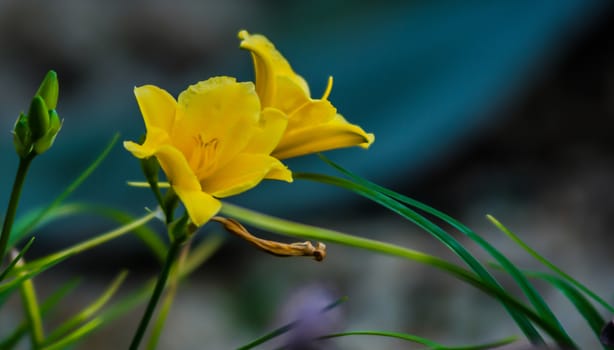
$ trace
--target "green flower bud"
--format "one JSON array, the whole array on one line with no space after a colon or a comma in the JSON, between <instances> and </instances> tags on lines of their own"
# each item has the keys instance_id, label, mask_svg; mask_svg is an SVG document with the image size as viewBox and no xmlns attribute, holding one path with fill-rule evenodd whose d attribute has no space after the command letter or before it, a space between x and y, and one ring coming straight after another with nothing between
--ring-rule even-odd
<instances>
[{"instance_id":1,"label":"green flower bud","mask_svg":"<svg viewBox=\"0 0 614 350\"><path fill-rule=\"evenodd\" d=\"M28 123L28 116L22 113L21 112L15 123L13 131L13 142L17 153L20 157L24 158L31 152L32 148L31 132Z\"/></svg>"},{"instance_id":2,"label":"green flower bud","mask_svg":"<svg viewBox=\"0 0 614 350\"><path fill-rule=\"evenodd\" d=\"M49 110L56 109L59 93L59 85L56 72L51 69L46 75L38 89L35 95L41 96L44 100Z\"/></svg>"},{"instance_id":3,"label":"green flower bud","mask_svg":"<svg viewBox=\"0 0 614 350\"><path fill-rule=\"evenodd\" d=\"M49 125L47 133L42 137L34 142L34 149L37 154L41 154L50 148L53 144L55 139L61 128L62 122L59 117L59 116L55 110L51 110L49 113Z\"/></svg>"},{"instance_id":4,"label":"green flower bud","mask_svg":"<svg viewBox=\"0 0 614 350\"><path fill-rule=\"evenodd\" d=\"M45 102L42 97L37 95L32 100L28 114L28 124L32 136L32 140L35 142L47 134L50 125L48 109Z\"/></svg>"}]
</instances>

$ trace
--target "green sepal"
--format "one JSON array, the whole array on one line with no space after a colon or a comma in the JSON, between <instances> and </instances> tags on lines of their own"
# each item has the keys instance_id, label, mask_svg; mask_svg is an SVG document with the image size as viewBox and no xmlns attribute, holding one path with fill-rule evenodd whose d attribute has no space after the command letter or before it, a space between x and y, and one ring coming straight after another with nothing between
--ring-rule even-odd
<instances>
[{"instance_id":1,"label":"green sepal","mask_svg":"<svg viewBox=\"0 0 614 350\"><path fill-rule=\"evenodd\" d=\"M28 116L21 112L15 123L13 130L13 141L15 149L17 153L21 158L25 158L31 151L33 146L32 141L30 129L28 123Z\"/></svg>"},{"instance_id":2,"label":"green sepal","mask_svg":"<svg viewBox=\"0 0 614 350\"><path fill-rule=\"evenodd\" d=\"M49 110L56 109L59 93L59 85L56 72L51 69L45 76L35 95L36 96L41 96L44 100Z\"/></svg>"}]
</instances>

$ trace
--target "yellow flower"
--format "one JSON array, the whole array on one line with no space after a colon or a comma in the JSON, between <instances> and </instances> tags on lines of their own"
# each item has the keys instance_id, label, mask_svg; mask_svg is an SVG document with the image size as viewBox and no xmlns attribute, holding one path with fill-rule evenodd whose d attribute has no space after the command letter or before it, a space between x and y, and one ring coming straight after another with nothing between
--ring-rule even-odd
<instances>
[{"instance_id":1,"label":"yellow flower","mask_svg":"<svg viewBox=\"0 0 614 350\"><path fill-rule=\"evenodd\" d=\"M282 131L276 125L287 118L278 110L262 107L252 82L239 83L229 77L215 77L191 86L180 94L177 101L166 91L150 84L135 88L135 93L146 127L146 139L142 145L129 141L124 142L124 147L139 159L156 156L174 191L183 203L192 222L200 227L219 211L221 204L217 198L228 197L245 191L255 186L264 178L292 182L291 172L277 159L269 155L280 140Z\"/></svg>"},{"instance_id":2,"label":"yellow flower","mask_svg":"<svg viewBox=\"0 0 614 350\"><path fill-rule=\"evenodd\" d=\"M259 96L263 107L270 107L278 109L288 116L288 120L284 135L272 154L279 159L284 159L317 152L359 145L364 148L368 148L374 140L374 135L366 132L358 126L347 122L327 99L332 88L332 78L330 78L326 90L321 99L311 99L308 85L302 77L295 73L287 61L267 38L261 35L251 35L244 30L239 32L239 38L242 39L240 47L251 51L255 68L256 90Z\"/></svg>"}]
</instances>

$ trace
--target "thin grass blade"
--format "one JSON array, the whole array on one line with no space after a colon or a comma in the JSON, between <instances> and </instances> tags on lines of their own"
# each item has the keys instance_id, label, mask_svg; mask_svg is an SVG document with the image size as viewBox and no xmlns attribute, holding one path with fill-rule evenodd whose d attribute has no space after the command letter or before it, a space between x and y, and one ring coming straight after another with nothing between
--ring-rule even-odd
<instances>
[{"instance_id":1,"label":"thin grass blade","mask_svg":"<svg viewBox=\"0 0 614 350\"><path fill-rule=\"evenodd\" d=\"M394 199L384 194L357 183L341 178L326 175L305 173L293 173L294 179L305 179L328 184L344 188L363 196L387 208L412 222L435 237L461 258L470 268L480 276L482 283L486 284L498 289L503 293L507 293L503 288L478 260L462 246L459 242L438 226L433 223L413 210ZM544 341L539 333L530 322L527 317L500 300L509 313L522 331L532 343L543 345ZM561 331L553 333L554 337L560 339L565 337L563 334L557 335Z\"/></svg>"},{"instance_id":2,"label":"thin grass blade","mask_svg":"<svg viewBox=\"0 0 614 350\"><path fill-rule=\"evenodd\" d=\"M150 212L134 221L102 234L85 241L79 243L55 253L53 253L42 258L28 262L24 267L28 269L35 269L39 266L43 266L63 260L107 242L129 233L156 217L157 213L155 212Z\"/></svg>"},{"instance_id":3,"label":"thin grass blade","mask_svg":"<svg viewBox=\"0 0 614 350\"><path fill-rule=\"evenodd\" d=\"M550 308L545 302L539 293L529 281L524 276L518 268L497 249L462 223L446 214L438 210L407 196L403 195L367 180L347 170L322 155L319 157L326 163L348 177L353 181L367 188L372 189L390 197L400 202L414 207L438 218L455 228L473 240L498 261L516 282L539 313L550 323L555 327L559 329L558 336L561 345L568 346L572 346L573 342L560 323Z\"/></svg>"},{"instance_id":4,"label":"thin grass blade","mask_svg":"<svg viewBox=\"0 0 614 350\"><path fill-rule=\"evenodd\" d=\"M18 254L11 261L5 270L0 273L0 282L2 281L17 264L19 261L29 249L33 243L35 239L35 237L31 237L30 239ZM0 306L2 304L1 300L0 302Z\"/></svg>"},{"instance_id":5,"label":"thin grass blade","mask_svg":"<svg viewBox=\"0 0 614 350\"><path fill-rule=\"evenodd\" d=\"M555 265L536 251L523 241L521 240L519 236L514 233L501 223L494 217L488 214L487 217L497 228L539 262L554 272L569 283L571 284L594 300L611 313L614 313L614 307L587 287L560 269Z\"/></svg>"},{"instance_id":6,"label":"thin grass blade","mask_svg":"<svg viewBox=\"0 0 614 350\"><path fill-rule=\"evenodd\" d=\"M44 220L48 213L60 204L86 180L103 161L108 155L119 139L119 133L116 133L109 143L98 157L58 196L46 207L42 210L26 224L22 225L20 229L12 231L10 243L14 244L21 239L38 226L40 222Z\"/></svg>"},{"instance_id":7,"label":"thin grass blade","mask_svg":"<svg viewBox=\"0 0 614 350\"><path fill-rule=\"evenodd\" d=\"M122 271L111 283L107 289L93 302L71 318L60 325L46 337L45 344L53 343L66 335L73 329L87 320L100 310L112 297L124 281L127 275L127 271Z\"/></svg>"},{"instance_id":8,"label":"thin grass blade","mask_svg":"<svg viewBox=\"0 0 614 350\"><path fill-rule=\"evenodd\" d=\"M53 221L66 217L84 214L91 214L106 218L120 224L126 224L138 219L133 216L122 211L111 207L99 205L94 205L86 203L70 203L57 206L48 211L44 218L37 224L37 229ZM133 232L139 239L141 239L159 261L163 261L167 249L167 245L162 240L156 232L144 224L134 229ZM24 223L17 223L25 227L32 218L40 215L42 209L38 209L26 214Z\"/></svg>"},{"instance_id":9,"label":"thin grass blade","mask_svg":"<svg viewBox=\"0 0 614 350\"><path fill-rule=\"evenodd\" d=\"M403 340L424 345L428 347L427 349L438 350L478 350L491 349L511 344L519 339L516 337L509 337L495 341L482 344L461 346L446 346L425 338L410 334L404 333L386 331L367 330L363 331L351 331L332 334L321 337L324 339L349 336L362 335L374 336L389 337Z\"/></svg>"},{"instance_id":10,"label":"thin grass blade","mask_svg":"<svg viewBox=\"0 0 614 350\"><path fill-rule=\"evenodd\" d=\"M44 317L51 313L63 298L75 289L78 285L80 281L77 279L73 279L62 285L56 290L52 292L52 294L41 303L41 315ZM19 342L27 333L29 329L28 323L24 319L18 327L0 342L0 349L12 349L16 347Z\"/></svg>"}]
</instances>

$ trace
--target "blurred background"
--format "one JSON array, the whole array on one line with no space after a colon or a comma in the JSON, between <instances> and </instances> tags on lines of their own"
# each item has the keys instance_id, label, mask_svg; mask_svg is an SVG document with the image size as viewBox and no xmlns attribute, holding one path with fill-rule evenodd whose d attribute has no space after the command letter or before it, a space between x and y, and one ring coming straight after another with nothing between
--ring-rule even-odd
<instances>
[{"instance_id":1,"label":"blurred background","mask_svg":"<svg viewBox=\"0 0 614 350\"><path fill-rule=\"evenodd\" d=\"M448 212L496 243L525 268L536 266L486 223L484 216L489 212L562 267L612 302L611 256L614 189L610 184L614 174L612 127L614 123L614 7L611 1L584 0L536 1L314 1L310 2L254 1L56 1L0 1L0 120L5 137L1 138L0 209L5 209L17 161L9 131L20 111L25 110L42 77L51 68L60 76L60 101L57 109L65 124L53 148L34 162L18 213L45 205L63 190L103 149L117 131L123 140L136 140L145 131L132 91L134 85L155 84L176 95L191 84L215 75L230 75L242 80L253 80L252 63L248 53L238 49L237 31L243 29L268 36L309 84L315 97L323 93L329 74L336 79L330 99L345 117L377 136L371 150L352 149L329 152L327 156L360 175ZM254 250L244 242L230 236L221 250L180 289L160 349L225 349L242 345L323 301L348 296L350 300L319 322L335 329L377 329L412 333L451 345L481 342L519 333L506 313L491 299L447 276L409 262L336 246L329 247L329 257L322 264L306 259L279 259ZM409 224L354 195L323 185L298 181L292 185L270 182L230 201L264 212L358 235L394 242L449 258L441 246ZM85 275L83 286L65 308L67 314L93 299L120 268L129 268L134 285L156 273L156 263L136 239L125 237L65 263L39 278L41 295L75 275ZM137 161L118 144L106 161L70 200L111 205L137 215L155 203L149 191L127 187L124 181L142 179ZM89 217L59 223L40 231L32 254L44 254L113 227L111 223ZM543 286L544 293L582 348L593 348L597 344L578 314L557 293ZM83 348L125 347L141 314L139 310L90 338ZM319 345L328 349L408 348L403 342L365 337L350 337ZM293 170L333 172L313 156L287 162ZM20 319L17 300L0 311L0 329L10 329ZM212 233L217 227L207 227L200 235Z\"/></svg>"}]
</instances>

